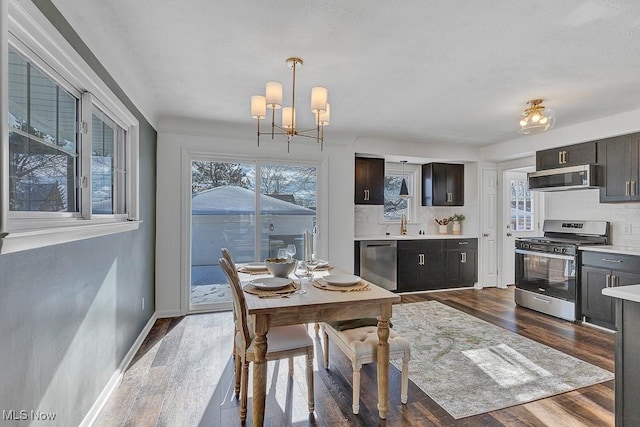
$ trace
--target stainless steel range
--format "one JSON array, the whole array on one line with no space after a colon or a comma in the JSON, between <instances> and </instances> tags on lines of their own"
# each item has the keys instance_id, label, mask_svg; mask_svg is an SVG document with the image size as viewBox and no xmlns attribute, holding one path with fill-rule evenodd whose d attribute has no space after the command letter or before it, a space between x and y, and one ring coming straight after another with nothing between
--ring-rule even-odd
<instances>
[{"instance_id":1,"label":"stainless steel range","mask_svg":"<svg viewBox=\"0 0 640 427\"><path fill-rule=\"evenodd\" d=\"M515 301L518 305L574 322L579 317L579 293L577 288L576 271L578 264L578 245L607 244L609 239L609 221L581 221L545 220L543 225L544 237L518 238L515 243Z\"/></svg>"}]
</instances>

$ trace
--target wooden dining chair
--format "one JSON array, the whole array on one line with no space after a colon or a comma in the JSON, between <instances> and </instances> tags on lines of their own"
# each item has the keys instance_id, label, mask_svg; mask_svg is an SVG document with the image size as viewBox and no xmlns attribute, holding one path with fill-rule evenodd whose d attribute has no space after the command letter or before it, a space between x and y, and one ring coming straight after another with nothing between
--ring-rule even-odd
<instances>
[{"instance_id":1,"label":"wooden dining chair","mask_svg":"<svg viewBox=\"0 0 640 427\"><path fill-rule=\"evenodd\" d=\"M324 360L325 369L329 369L329 338L348 357L352 364L353 385L352 400L352 409L354 414L359 414L360 378L360 370L363 364L377 362L377 351L378 343L377 326L365 326L350 328L343 324L346 328L341 331L340 322L335 322L333 326L328 323L321 324L323 334ZM403 404L407 404L408 386L408 365L410 358L410 344L408 340L399 336L395 331L390 330L388 339L389 347L389 360L402 359L401 400ZM359 323L359 318L347 322Z\"/></svg>"},{"instance_id":2,"label":"wooden dining chair","mask_svg":"<svg viewBox=\"0 0 640 427\"><path fill-rule=\"evenodd\" d=\"M228 280L231 287L234 303L234 311L238 325L238 331L235 337L236 386L239 385L241 406L240 417L242 421L246 420L248 387L249 363L255 361L255 355L253 347L253 331L249 328L247 320L247 312L245 298L237 271L234 265L224 258L220 258L220 265ZM313 357L314 344L306 329L301 324L288 326L271 327L267 335L267 350L266 361L289 359L289 375L293 376L293 357L305 355L306 360L306 375L308 398L308 408L310 413L314 413ZM240 379L236 376L240 370Z\"/></svg>"}]
</instances>

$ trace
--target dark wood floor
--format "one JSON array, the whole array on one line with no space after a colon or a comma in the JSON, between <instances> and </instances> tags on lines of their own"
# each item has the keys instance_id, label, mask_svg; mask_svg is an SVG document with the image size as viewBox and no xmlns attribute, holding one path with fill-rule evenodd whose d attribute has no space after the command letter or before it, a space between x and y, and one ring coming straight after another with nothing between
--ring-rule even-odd
<instances>
[{"instance_id":1,"label":"dark wood floor","mask_svg":"<svg viewBox=\"0 0 640 427\"><path fill-rule=\"evenodd\" d=\"M365 366L362 371L360 415L351 414L351 369L347 359L336 349L332 349L332 369L322 369L321 341L318 337L315 361L315 416L310 419L306 407L306 390L303 358L296 358L294 378L289 379L287 361L269 363L268 390L265 425L272 426L456 426L614 426L614 396L613 381L603 383L533 402L458 420L454 419L410 381L408 405L401 405L399 396L400 374L396 367L390 366L389 414L387 420L377 418L376 373L375 364ZM106 405L96 426L239 426L239 402L233 397L232 328L231 314L227 312L158 320L126 373L122 383ZM405 295L402 303L435 300L609 370L614 370L614 334L583 325L577 325L516 306L513 302L513 289L488 288ZM247 424L252 425L250 409Z\"/></svg>"}]
</instances>

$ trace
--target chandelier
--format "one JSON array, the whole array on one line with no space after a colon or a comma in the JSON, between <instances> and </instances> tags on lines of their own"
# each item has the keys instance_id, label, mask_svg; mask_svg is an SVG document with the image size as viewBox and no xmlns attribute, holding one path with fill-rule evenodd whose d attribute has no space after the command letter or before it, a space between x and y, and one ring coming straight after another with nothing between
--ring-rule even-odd
<instances>
[{"instance_id":1,"label":"chandelier","mask_svg":"<svg viewBox=\"0 0 640 427\"><path fill-rule=\"evenodd\" d=\"M525 134L530 134L543 132L549 129L553 128L556 119L555 112L542 105L542 99L535 99L528 101L529 107L524 110L519 119L519 126L518 133Z\"/></svg>"},{"instance_id":2,"label":"chandelier","mask_svg":"<svg viewBox=\"0 0 640 427\"><path fill-rule=\"evenodd\" d=\"M328 93L327 89L323 87L312 87L311 92L311 110L315 115L315 128L302 130L296 128L295 91L296 68L303 66L303 59L292 57L286 60L287 65L292 69L292 89L291 106L283 106L283 84L274 80L266 83L266 96L258 95L251 96L251 117L257 119L257 141L259 147L260 135L271 134L271 140L276 135L287 135L287 151L290 152L290 141L297 136L315 139L323 150L324 127L329 125L330 115L330 107L327 101ZM261 132L260 121L266 118L268 107L271 111L271 132ZM277 109L282 109L281 118L281 125L276 124L275 113Z\"/></svg>"}]
</instances>

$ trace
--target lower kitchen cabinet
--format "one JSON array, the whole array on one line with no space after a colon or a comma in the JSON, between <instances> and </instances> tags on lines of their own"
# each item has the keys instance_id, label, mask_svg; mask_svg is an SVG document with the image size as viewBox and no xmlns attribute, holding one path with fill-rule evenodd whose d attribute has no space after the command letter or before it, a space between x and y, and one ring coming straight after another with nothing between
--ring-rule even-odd
<instances>
[{"instance_id":1,"label":"lower kitchen cabinet","mask_svg":"<svg viewBox=\"0 0 640 427\"><path fill-rule=\"evenodd\" d=\"M397 279L398 291L413 291L446 288L445 272L446 273L444 262L445 257L443 240L412 240L410 241L398 241L397 246Z\"/></svg>"},{"instance_id":2,"label":"lower kitchen cabinet","mask_svg":"<svg viewBox=\"0 0 640 427\"><path fill-rule=\"evenodd\" d=\"M477 239L453 239L446 241L447 288L471 286L477 281L477 273L478 269L477 260Z\"/></svg>"},{"instance_id":3,"label":"lower kitchen cabinet","mask_svg":"<svg viewBox=\"0 0 640 427\"><path fill-rule=\"evenodd\" d=\"M615 321L616 313L614 300L601 294L604 288L622 286L640 283L640 256L584 251L582 255L581 268L580 291L582 318L590 323L611 329L615 329Z\"/></svg>"},{"instance_id":4,"label":"lower kitchen cabinet","mask_svg":"<svg viewBox=\"0 0 640 427\"><path fill-rule=\"evenodd\" d=\"M471 286L477 281L477 239L439 239L435 240L418 240L398 241L397 246L398 255L397 270L398 291L413 291L432 290Z\"/></svg>"}]
</instances>

